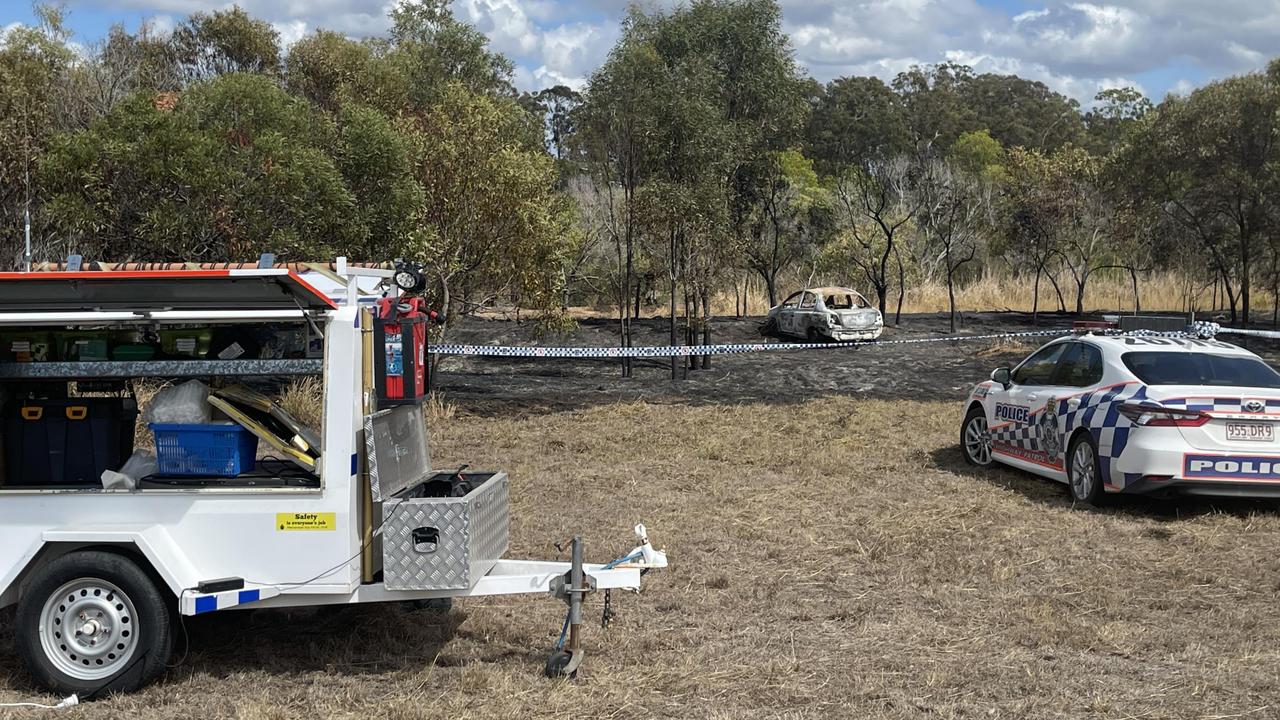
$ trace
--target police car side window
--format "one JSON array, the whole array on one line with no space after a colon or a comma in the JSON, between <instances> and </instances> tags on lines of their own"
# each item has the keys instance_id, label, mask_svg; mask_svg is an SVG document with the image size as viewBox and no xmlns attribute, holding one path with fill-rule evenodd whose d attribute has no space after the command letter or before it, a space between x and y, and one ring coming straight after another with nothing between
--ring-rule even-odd
<instances>
[{"instance_id":1,"label":"police car side window","mask_svg":"<svg viewBox=\"0 0 1280 720\"><path fill-rule=\"evenodd\" d=\"M1057 368L1057 373L1053 384L1071 387L1085 387L1100 382L1103 374L1103 366L1101 354L1097 348L1082 342L1071 342L1069 346Z\"/></svg>"},{"instance_id":2,"label":"police car side window","mask_svg":"<svg viewBox=\"0 0 1280 720\"><path fill-rule=\"evenodd\" d=\"M799 304L802 293L798 292L784 300L783 306L787 308L796 308Z\"/></svg>"},{"instance_id":3,"label":"police car side window","mask_svg":"<svg viewBox=\"0 0 1280 720\"><path fill-rule=\"evenodd\" d=\"M1022 385L1045 385L1050 384L1062 354L1067 345L1066 343L1060 343L1042 349L1031 356L1015 369L1012 378L1014 383Z\"/></svg>"},{"instance_id":4,"label":"police car side window","mask_svg":"<svg viewBox=\"0 0 1280 720\"><path fill-rule=\"evenodd\" d=\"M800 306L801 309L813 309L816 305L816 298L813 293L805 292L802 300Z\"/></svg>"}]
</instances>

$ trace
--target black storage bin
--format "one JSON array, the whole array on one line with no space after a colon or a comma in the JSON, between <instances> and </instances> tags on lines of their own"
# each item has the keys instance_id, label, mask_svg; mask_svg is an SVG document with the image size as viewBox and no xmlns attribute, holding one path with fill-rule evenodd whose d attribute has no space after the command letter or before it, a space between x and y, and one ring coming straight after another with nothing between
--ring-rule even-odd
<instances>
[{"instance_id":1,"label":"black storage bin","mask_svg":"<svg viewBox=\"0 0 1280 720\"><path fill-rule=\"evenodd\" d=\"M135 423L137 415L136 403L132 399L116 398L72 398L66 399L18 400L7 402L4 411L5 487L77 486L99 486L102 471L119 469L132 453Z\"/></svg>"}]
</instances>

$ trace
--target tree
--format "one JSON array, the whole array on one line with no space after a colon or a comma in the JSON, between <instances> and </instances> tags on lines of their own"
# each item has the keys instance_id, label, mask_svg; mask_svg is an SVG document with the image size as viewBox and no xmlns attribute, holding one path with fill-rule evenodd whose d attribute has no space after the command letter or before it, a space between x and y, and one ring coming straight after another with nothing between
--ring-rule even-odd
<instances>
[{"instance_id":1,"label":"tree","mask_svg":"<svg viewBox=\"0 0 1280 720\"><path fill-rule=\"evenodd\" d=\"M902 99L911 135L916 143L930 144L942 148L950 147L963 132L980 127L978 117L965 96L964 88L974 77L972 69L967 66L949 62L930 66L915 66L897 75L891 86Z\"/></svg>"},{"instance_id":2,"label":"tree","mask_svg":"<svg viewBox=\"0 0 1280 720\"><path fill-rule=\"evenodd\" d=\"M457 21L450 8L451 0L408 0L395 5L390 12L393 25L389 36L394 46L393 58L409 77L410 102L417 109L428 110L443 92L453 92L449 87L456 84L478 94L511 97L515 94L511 79L515 67L502 55L488 51L488 38L473 26Z\"/></svg>"},{"instance_id":3,"label":"tree","mask_svg":"<svg viewBox=\"0 0 1280 720\"><path fill-rule=\"evenodd\" d=\"M254 19L236 5L229 10L193 14L173 31L171 42L179 71L186 82L195 82L230 73L277 74L280 68L279 35L267 21Z\"/></svg>"},{"instance_id":4,"label":"tree","mask_svg":"<svg viewBox=\"0 0 1280 720\"><path fill-rule=\"evenodd\" d=\"M329 256L338 249L363 243L367 230L359 224L352 197L332 160L320 148L333 140L333 127L263 76L232 74L194 86L173 104L138 94L81 132L59 136L40 163L48 220L71 249L96 257L125 255L149 259L182 261L219 260L271 252L298 259Z\"/></svg>"},{"instance_id":5,"label":"tree","mask_svg":"<svg viewBox=\"0 0 1280 720\"><path fill-rule=\"evenodd\" d=\"M948 162L937 160L926 160L918 171L919 176L913 187L919 209L917 225L925 237L925 245L941 264L948 293L950 330L956 332L955 278L961 267L978 259L982 234L991 225L992 196L991 183L978 174L967 172Z\"/></svg>"},{"instance_id":6,"label":"tree","mask_svg":"<svg viewBox=\"0 0 1280 720\"><path fill-rule=\"evenodd\" d=\"M0 121L0 210L4 219L0 222L0 250L5 265L18 265L24 258L24 249L28 223L35 226L31 231L33 244L38 252L43 240L38 213L40 197L34 181L40 157L63 121L56 100L73 59L59 10L40 5L36 9L40 22L35 27L21 26L11 29L0 38Z\"/></svg>"},{"instance_id":7,"label":"tree","mask_svg":"<svg viewBox=\"0 0 1280 720\"><path fill-rule=\"evenodd\" d=\"M1084 115L1085 126L1091 143L1095 151L1105 155L1119 148L1153 108L1151 101L1135 88L1129 86L1121 88L1112 88L1101 91L1094 96L1094 107Z\"/></svg>"},{"instance_id":8,"label":"tree","mask_svg":"<svg viewBox=\"0 0 1280 720\"><path fill-rule=\"evenodd\" d=\"M353 103L376 108L389 115L394 115L409 107L412 82L402 63L397 61L393 46L384 40L372 39L357 41L330 31L320 30L295 43L290 49L284 64L284 80L290 92L305 98L329 111L335 111L344 104Z\"/></svg>"},{"instance_id":9,"label":"tree","mask_svg":"<svg viewBox=\"0 0 1280 720\"><path fill-rule=\"evenodd\" d=\"M967 173L998 182L1003 181L1006 177L1005 165L1007 161L1007 154L1005 148L985 130L980 130L963 133L947 152L947 160L955 167Z\"/></svg>"},{"instance_id":10,"label":"tree","mask_svg":"<svg viewBox=\"0 0 1280 720\"><path fill-rule=\"evenodd\" d=\"M1211 267L1221 281L1229 301L1232 322L1249 320L1252 284L1263 239L1275 230L1279 209L1280 173L1275 172L1280 159L1280 74L1273 63L1269 73L1255 73L1213 82L1185 97L1171 96L1142 122L1120 160L1131 172L1131 188L1143 201L1153 203L1201 244Z\"/></svg>"},{"instance_id":11,"label":"tree","mask_svg":"<svg viewBox=\"0 0 1280 720\"><path fill-rule=\"evenodd\" d=\"M872 77L847 77L831 81L818 96L807 127L808 152L825 173L836 173L853 163L860 163L869 159L893 157L910 149L911 141L906 112L901 98L880 79Z\"/></svg>"},{"instance_id":12,"label":"tree","mask_svg":"<svg viewBox=\"0 0 1280 720\"><path fill-rule=\"evenodd\" d=\"M1043 83L1009 75L981 74L969 78L959 85L958 91L965 105L970 108L976 121L974 128L986 128L989 134L1004 146L1054 150L1068 144L1080 145L1084 137L1084 127L1077 102L1051 90Z\"/></svg>"},{"instance_id":13,"label":"tree","mask_svg":"<svg viewBox=\"0 0 1280 720\"><path fill-rule=\"evenodd\" d=\"M899 277L902 269L897 246L901 234L914 220L919 207L919 198L910 191L912 160L904 155L881 162L871 162L862 167L853 168L837 178L835 197L841 221L842 238L827 251L827 264L832 265L854 265L876 292L880 313L886 314L888 290L890 286L889 262L892 257L899 262Z\"/></svg>"},{"instance_id":14,"label":"tree","mask_svg":"<svg viewBox=\"0 0 1280 720\"><path fill-rule=\"evenodd\" d=\"M543 152L528 149L519 137L528 116L513 100L477 94L455 81L444 87L435 107L412 118L415 163L414 174L423 191L423 216L410 244L414 256L424 260L435 273L440 306L448 308L446 319L465 314L500 296L518 298L521 306L554 312L561 300L559 270L574 235L567 230L571 216L564 196L554 192L555 172L553 160Z\"/></svg>"},{"instance_id":15,"label":"tree","mask_svg":"<svg viewBox=\"0 0 1280 720\"><path fill-rule=\"evenodd\" d=\"M581 105L583 99L581 94L564 85L558 85L536 93L535 99L545 118L547 134L547 148L559 160L565 160L570 140L576 131L575 124L574 110Z\"/></svg>"},{"instance_id":16,"label":"tree","mask_svg":"<svg viewBox=\"0 0 1280 720\"><path fill-rule=\"evenodd\" d=\"M829 193L820 184L812 162L794 149L772 155L765 191L762 195L741 252L746 266L764 281L770 307L779 303L778 282L779 275L810 253L816 244L814 227L820 223L819 215L830 210Z\"/></svg>"}]
</instances>

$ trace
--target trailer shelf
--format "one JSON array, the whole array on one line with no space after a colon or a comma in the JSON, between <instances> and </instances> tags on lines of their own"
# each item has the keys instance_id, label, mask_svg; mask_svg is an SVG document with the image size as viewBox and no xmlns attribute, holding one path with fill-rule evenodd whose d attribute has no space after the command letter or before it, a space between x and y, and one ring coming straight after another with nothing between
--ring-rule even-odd
<instances>
[{"instance_id":1,"label":"trailer shelf","mask_svg":"<svg viewBox=\"0 0 1280 720\"><path fill-rule=\"evenodd\" d=\"M0 379L63 379L224 376L322 375L323 361L319 359L261 359L257 360L157 360L135 361L57 362L0 363Z\"/></svg>"}]
</instances>

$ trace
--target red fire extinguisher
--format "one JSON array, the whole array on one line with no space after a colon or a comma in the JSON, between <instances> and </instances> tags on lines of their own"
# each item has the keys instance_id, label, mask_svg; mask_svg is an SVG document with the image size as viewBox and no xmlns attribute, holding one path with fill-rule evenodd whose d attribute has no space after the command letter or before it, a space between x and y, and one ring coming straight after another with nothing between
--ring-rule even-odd
<instances>
[{"instance_id":1,"label":"red fire extinguisher","mask_svg":"<svg viewBox=\"0 0 1280 720\"><path fill-rule=\"evenodd\" d=\"M426 351L428 323L437 317L436 313L427 309L425 299L418 297L387 298L377 300L374 324L375 360L375 387L380 405L420 404L426 396L428 384L427 355Z\"/></svg>"}]
</instances>

